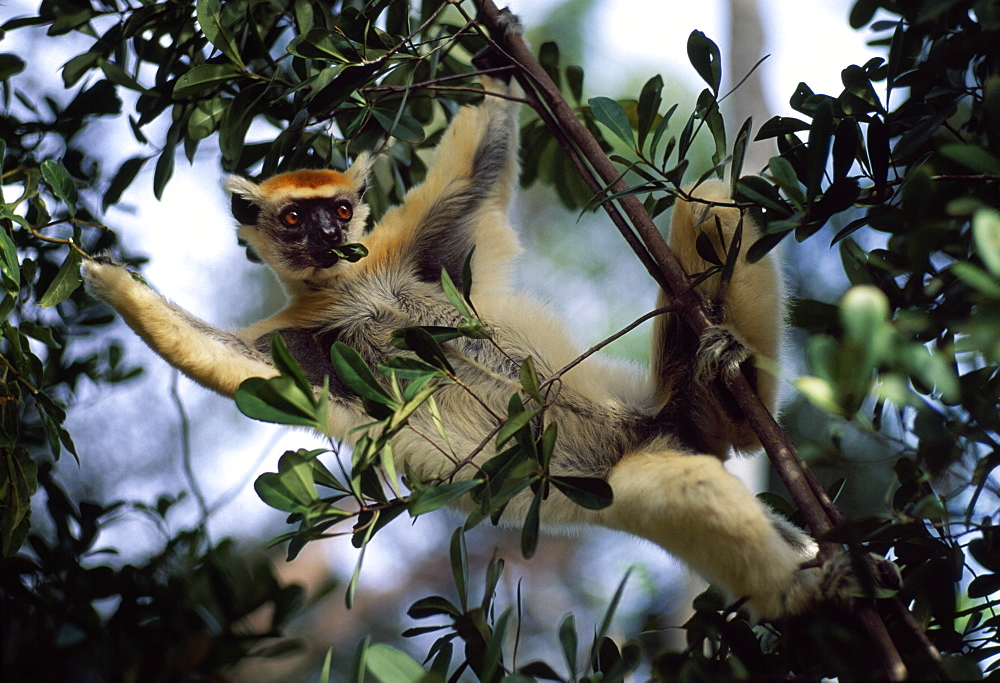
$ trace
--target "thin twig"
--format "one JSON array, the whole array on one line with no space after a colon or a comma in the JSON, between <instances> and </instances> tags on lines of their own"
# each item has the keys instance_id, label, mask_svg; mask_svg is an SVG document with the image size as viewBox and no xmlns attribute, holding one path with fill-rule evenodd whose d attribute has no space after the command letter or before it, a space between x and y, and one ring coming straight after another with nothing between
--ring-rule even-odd
<instances>
[{"instance_id":1,"label":"thin twig","mask_svg":"<svg viewBox=\"0 0 1000 683\"><path fill-rule=\"evenodd\" d=\"M676 304L658 308L645 314L617 332L593 346L544 380L540 385L541 388L558 380L567 372L581 363L592 355L623 336L645 322L654 317L676 311Z\"/></svg>"},{"instance_id":2,"label":"thin twig","mask_svg":"<svg viewBox=\"0 0 1000 683\"><path fill-rule=\"evenodd\" d=\"M209 515L209 508L194 471L192 459L192 451L190 427L190 422L179 391L179 379L180 373L175 370L172 373L170 385L170 394L178 414L181 439L182 457L182 467L189 486L197 502L200 516L200 524L207 535L207 522Z\"/></svg>"}]
</instances>

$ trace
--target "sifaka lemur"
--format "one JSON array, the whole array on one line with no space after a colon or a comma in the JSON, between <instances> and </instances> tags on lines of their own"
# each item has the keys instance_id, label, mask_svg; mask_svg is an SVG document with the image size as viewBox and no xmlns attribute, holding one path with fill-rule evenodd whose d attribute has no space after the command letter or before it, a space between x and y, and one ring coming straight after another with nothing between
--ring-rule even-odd
<instances>
[{"instance_id":1,"label":"sifaka lemur","mask_svg":"<svg viewBox=\"0 0 1000 683\"><path fill-rule=\"evenodd\" d=\"M397 351L389 342L392 331L408 326L456 324L461 319L441 289L442 268L461 286L465 258L473 248L471 298L494 343L463 337L444 344L451 367L491 411L452 385L435 394L448 442L429 443L426 435L438 433L422 410L410 417L422 434L401 430L392 444L396 464L427 480L452 472L455 459L473 451L497 424L491 413L505 414L509 396L519 389L519 365L530 356L542 378L563 367L580 353L558 316L537 300L512 290L508 275L520 246L507 214L517 179L518 127L515 102L503 97L513 86L486 76L484 102L460 110L444 134L423 183L413 189L366 234L367 207L362 199L373 158L362 153L347 171L301 170L280 174L258 184L239 176L225 179L240 237L275 272L289 295L285 309L236 333L216 329L171 303L106 256L84 264L88 290L118 311L130 327L166 361L209 389L230 397L245 379L277 375L267 352L271 335L279 332L315 387L330 377L329 421L335 436L352 445L356 428L369 422L360 398L335 379L327 353L335 340L355 348L372 368ZM723 322L700 340L671 312L656 318L650 372L592 357L566 373L545 419L558 422L559 435L550 464L552 474L602 477L612 486L613 503L602 510L584 509L554 490L540 511L543 525L597 525L634 534L658 544L737 599L743 597L756 617L775 617L804 611L820 596L823 570L801 567L815 557L816 545L804 534L769 511L722 463L731 449L750 450L759 444L746 422L728 407L719 377L757 356L776 361L783 334L784 302L779 266L772 255L750 264L741 256L727 284L716 274L700 283L697 289ZM694 200L675 203L668 242L689 274L710 268L695 247L702 229L720 254L741 221L722 182L706 182L693 189ZM777 381L758 368L754 385L767 405L776 406ZM370 255L354 263L338 257L332 248L363 241ZM526 493L511 502L505 518L522 519L531 499ZM478 465L496 454L487 446L474 458ZM744 216L745 244L757 228ZM456 478L473 477L474 467L465 467ZM661 291L660 306L671 302Z\"/></svg>"}]
</instances>

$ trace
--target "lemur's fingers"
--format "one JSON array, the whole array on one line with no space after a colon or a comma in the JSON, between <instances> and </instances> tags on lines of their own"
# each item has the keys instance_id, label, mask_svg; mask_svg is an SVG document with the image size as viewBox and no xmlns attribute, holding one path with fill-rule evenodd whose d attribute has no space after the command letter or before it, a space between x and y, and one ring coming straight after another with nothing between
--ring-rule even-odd
<instances>
[{"instance_id":1,"label":"lemur's fingers","mask_svg":"<svg viewBox=\"0 0 1000 683\"><path fill-rule=\"evenodd\" d=\"M84 261L81 267L85 287L95 297L117 308L116 304L134 288L150 288L144 279L136 273L127 269L124 265L107 255L99 255L91 259Z\"/></svg>"}]
</instances>

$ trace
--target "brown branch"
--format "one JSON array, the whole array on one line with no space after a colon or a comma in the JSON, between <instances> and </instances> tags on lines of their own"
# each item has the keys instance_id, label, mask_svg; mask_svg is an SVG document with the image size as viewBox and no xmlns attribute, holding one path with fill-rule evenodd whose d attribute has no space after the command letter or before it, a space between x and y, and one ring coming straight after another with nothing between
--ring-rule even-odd
<instances>
[{"instance_id":1,"label":"brown branch","mask_svg":"<svg viewBox=\"0 0 1000 683\"><path fill-rule=\"evenodd\" d=\"M487 28L494 39L489 41L517 67L516 76L532 105L566 151L589 188L596 193L608 190L617 194L627 189L618 170L602 150L594 137L578 119L560 92L519 35L504 32L499 10L491 0L475 0L481 24ZM820 537L842 520L842 516L829 499L822 487L797 458L794 446L756 394L743 374L737 374L729 388L813 534ZM602 203L637 255L660 285L670 292L680 315L698 336L715 323L709 316L682 267L665 242L640 201L634 195ZM900 680L906 677L906 668L874 606L867 601L855 601L855 610L861 627L878 652L882 671L888 680ZM621 219L618 206L628 219L630 226ZM826 545L824 555L836 547Z\"/></svg>"},{"instance_id":2,"label":"brown branch","mask_svg":"<svg viewBox=\"0 0 1000 683\"><path fill-rule=\"evenodd\" d=\"M536 109L544 109L543 119L557 135L558 140L562 135L571 143L574 153L584 159L602 184L617 194L628 189L618 171L590 132L578 119L558 88L534 57L520 36L511 33L496 44L518 68L517 77ZM793 499L802 512L811 531L818 537L831 529L833 525L796 458L794 447L743 377L738 375L730 389L764 447ZM630 239L630 245L661 285L665 286L678 306L678 313L698 336L715 323L708 315L699 296L690 285L687 275L669 248L637 196L626 196L615 200L633 227L626 232L638 235L638 242ZM503 36L498 10L492 0L477 0L481 22L496 36ZM612 216L620 230L619 220ZM606 208L613 203L604 202Z\"/></svg>"}]
</instances>

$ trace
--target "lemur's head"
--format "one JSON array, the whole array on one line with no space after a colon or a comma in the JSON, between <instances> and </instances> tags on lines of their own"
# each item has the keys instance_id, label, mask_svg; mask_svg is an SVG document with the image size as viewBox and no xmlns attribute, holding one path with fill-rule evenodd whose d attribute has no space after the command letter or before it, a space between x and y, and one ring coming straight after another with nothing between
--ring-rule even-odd
<instances>
[{"instance_id":1,"label":"lemur's head","mask_svg":"<svg viewBox=\"0 0 1000 683\"><path fill-rule=\"evenodd\" d=\"M222 183L231 197L233 215L240 224L238 234L254 253L269 265L284 282L321 280L334 274L344 259L343 246L357 242L362 236L369 208L362 200L372 161L368 153L362 153L345 173L328 170L301 170L280 174L258 184L238 176L227 176Z\"/></svg>"}]
</instances>

